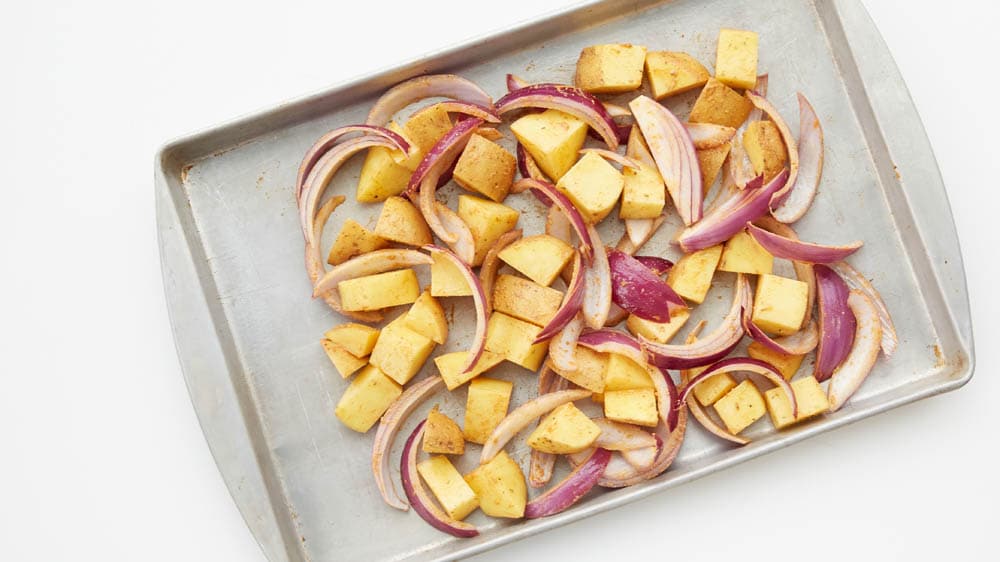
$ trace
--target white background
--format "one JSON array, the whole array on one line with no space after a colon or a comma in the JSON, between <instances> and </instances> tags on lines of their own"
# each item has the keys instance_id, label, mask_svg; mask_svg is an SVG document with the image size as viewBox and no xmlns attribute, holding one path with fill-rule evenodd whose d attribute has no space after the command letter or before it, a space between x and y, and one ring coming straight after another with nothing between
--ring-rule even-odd
<instances>
[{"instance_id":1,"label":"white background","mask_svg":"<svg viewBox=\"0 0 1000 562\"><path fill-rule=\"evenodd\" d=\"M90 2L5 2L0 9L0 392L0 560L260 560L262 556L232 503L201 435L178 368L162 297L154 218L152 174L153 152L164 140L568 4L557 0L424 0L420 2L276 2ZM978 372L967 388L905 407L634 504L481 556L480 560L601 558L785 560L871 559L986 559L994 550L1000 498L996 427L998 308L996 251L998 91L993 2L865 1L902 69L937 153L964 248L978 348Z\"/></svg>"}]
</instances>

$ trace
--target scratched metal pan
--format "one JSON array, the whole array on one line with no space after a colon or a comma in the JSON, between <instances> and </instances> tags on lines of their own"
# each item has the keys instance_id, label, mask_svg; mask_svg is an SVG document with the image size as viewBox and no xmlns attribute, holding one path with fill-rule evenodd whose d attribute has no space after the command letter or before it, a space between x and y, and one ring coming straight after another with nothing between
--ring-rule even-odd
<instances>
[{"instance_id":1,"label":"scratched metal pan","mask_svg":"<svg viewBox=\"0 0 1000 562\"><path fill-rule=\"evenodd\" d=\"M267 557L273 561L380 560L440 560L467 556L622 505L823 432L921 398L957 388L969 380L973 370L973 338L962 260L945 190L921 122L884 42L858 0L682 0L674 1L589 2L171 142L156 156L155 167L158 221L164 283L178 352L192 400L209 444L234 499ZM594 492L571 509L555 517L527 522L490 520L478 512L470 516L482 535L465 541L439 533L410 512L392 510L379 499L370 471L371 434L356 434L337 422L332 411L346 383L333 371L317 342L322 332L342 320L310 297L292 188L301 155L320 134L334 127L362 121L370 105L385 88L420 73L455 72L475 80L496 97L504 93L504 74L511 71L533 81L569 82L581 47L603 42L631 42L658 49L687 51L709 65L714 59L714 43L720 26L758 30L761 37L761 69L771 74L770 100L795 123L797 89L807 93L821 117L826 135L826 165L821 191L809 215L798 225L803 238L835 242L861 238L867 244L851 261L879 287L899 327L900 346L890 361L883 358L858 394L843 410L778 434L763 420L748 429L755 442L743 448L728 447L692 426L676 463L659 478L627 489ZM446 299L455 319L451 341L441 351L467 346L473 317L466 300ZM717 322L727 305L733 280L719 273L719 284L695 315ZM534 375L511 365L496 369L496 377L516 381L515 404L534 394ZM511 196L508 202L522 211L521 226L531 233L542 229L542 209L527 196ZM324 247L346 216L371 224L377 209L349 203L334 213ZM459 420L466 390L434 397L414 418L436 404ZM354 161L340 173L332 190L348 194L357 178L360 162ZM677 224L666 225L647 251L676 256L668 241ZM526 465L527 447L517 440L508 449ZM684 116L693 99L681 96L671 107ZM473 445L459 469L468 470L479 449ZM613 242L618 234L610 224L603 236ZM442 190L454 205L455 186Z\"/></svg>"}]
</instances>

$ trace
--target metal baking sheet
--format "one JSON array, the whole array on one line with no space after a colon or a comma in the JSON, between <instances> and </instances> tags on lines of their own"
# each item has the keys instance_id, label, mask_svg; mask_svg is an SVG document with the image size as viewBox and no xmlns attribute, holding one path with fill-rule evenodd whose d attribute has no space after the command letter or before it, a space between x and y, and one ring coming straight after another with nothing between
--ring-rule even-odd
<instances>
[{"instance_id":1,"label":"metal baking sheet","mask_svg":"<svg viewBox=\"0 0 1000 562\"><path fill-rule=\"evenodd\" d=\"M195 409L220 470L249 527L270 560L441 560L466 556L633 501L814 435L914 400L956 388L968 381L973 371L972 329L961 255L944 188L927 138L900 76L875 27L857 0L679 0L587 3L166 144L155 160L156 198L164 282L179 356ZM362 121L373 100L390 85L422 73L455 72L475 80L496 97L504 92L504 74L511 71L533 81L570 81L579 49L595 42L634 42L654 49L685 50L710 65L719 27L755 29L761 36L761 68L773 77L769 98L795 123L795 90L806 91L823 121L827 144L824 183L813 210L798 226L805 239L832 240L865 239L866 245L852 260L880 288L900 331L900 348L890 362L882 358L862 389L844 410L777 434L765 420L749 429L754 442L744 448L729 448L693 426L672 469L657 479L628 489L596 492L560 516L526 522L489 520L478 512L469 519L483 530L478 539L460 540L438 533L413 514L396 511L381 503L368 467L372 436L348 431L332 417L335 404L346 383L331 369L318 344L321 333L341 320L310 297L292 188L300 157L317 136L336 126ZM452 340L438 351L464 348L469 339L470 305L459 299L447 299L456 319ZM731 280L720 274L720 283L696 314L717 321L728 302ZM527 196L513 196L507 201L522 211L521 225L530 232L541 230L542 210ZM506 365L493 375L518 382L515 403L534 393L534 374ZM346 215L370 224L378 210L353 203L335 212L326 239ZM454 415L464 403L464 389L429 400ZM361 163L354 161L339 174L334 190L352 190ZM666 225L647 251L676 255L668 243L676 223ZM513 456L527 464L527 449L520 440L510 447ZM694 99L682 96L670 105L683 116ZM460 467L468 469L479 448L473 445ZM442 190L454 204L455 187Z\"/></svg>"}]
</instances>

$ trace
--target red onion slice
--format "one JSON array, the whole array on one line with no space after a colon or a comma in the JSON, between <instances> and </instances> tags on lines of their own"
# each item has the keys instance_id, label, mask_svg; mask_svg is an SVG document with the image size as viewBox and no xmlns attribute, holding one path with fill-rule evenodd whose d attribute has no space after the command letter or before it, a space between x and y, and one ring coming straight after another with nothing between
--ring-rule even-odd
<instances>
[{"instance_id":1,"label":"red onion slice","mask_svg":"<svg viewBox=\"0 0 1000 562\"><path fill-rule=\"evenodd\" d=\"M696 386L708 378L723 373L745 371L763 376L776 385L782 388L789 400L793 418L798 415L798 407L793 390L790 385L776 368L764 361L742 357L724 359L712 365L689 381L680 392L679 404L682 404L687 401Z\"/></svg>"},{"instance_id":2,"label":"red onion slice","mask_svg":"<svg viewBox=\"0 0 1000 562\"><path fill-rule=\"evenodd\" d=\"M513 74L508 73L506 76L506 85L508 92L512 92L522 88L530 84L529 82Z\"/></svg>"},{"instance_id":3,"label":"red onion slice","mask_svg":"<svg viewBox=\"0 0 1000 562\"><path fill-rule=\"evenodd\" d=\"M635 469L641 471L649 469L655 461L658 450L658 446L654 444L653 446L637 449L622 451L620 453L621 457Z\"/></svg>"},{"instance_id":4,"label":"red onion slice","mask_svg":"<svg viewBox=\"0 0 1000 562\"><path fill-rule=\"evenodd\" d=\"M650 256L640 255L633 258L653 272L655 276L660 276L664 275L670 271L675 263L667 259L655 256Z\"/></svg>"},{"instance_id":5,"label":"red onion slice","mask_svg":"<svg viewBox=\"0 0 1000 562\"><path fill-rule=\"evenodd\" d=\"M412 119L420 115L425 112L443 110L448 113L457 113L464 118L469 117L479 118L486 122L496 124L501 122L501 119L494 109L473 103L458 101L442 101L425 107L418 110L409 118Z\"/></svg>"},{"instance_id":6,"label":"red onion slice","mask_svg":"<svg viewBox=\"0 0 1000 562\"><path fill-rule=\"evenodd\" d=\"M874 304L878 313L882 330L881 348L884 354L889 357L894 353L898 345L898 339L892 318L886 305L879 293L865 276L847 262L837 262L829 266L838 273L851 289L863 292Z\"/></svg>"},{"instance_id":7,"label":"red onion slice","mask_svg":"<svg viewBox=\"0 0 1000 562\"><path fill-rule=\"evenodd\" d=\"M601 431L594 443L594 446L613 451L626 451L647 448L656 446L655 437L648 431L634 425L618 422L602 417L598 417L591 420Z\"/></svg>"},{"instance_id":8,"label":"red onion slice","mask_svg":"<svg viewBox=\"0 0 1000 562\"><path fill-rule=\"evenodd\" d=\"M630 130L626 150L626 156L636 161L654 168L656 167L656 163L642 135L641 129L637 126L633 126Z\"/></svg>"},{"instance_id":9,"label":"red onion slice","mask_svg":"<svg viewBox=\"0 0 1000 562\"><path fill-rule=\"evenodd\" d=\"M671 312L678 309L686 309L687 305L680 296L673 291L668 284L641 262L625 253L617 250L611 250L608 255L611 272L612 300L617 305L640 318L654 322L665 323L670 321Z\"/></svg>"},{"instance_id":10,"label":"red onion slice","mask_svg":"<svg viewBox=\"0 0 1000 562\"><path fill-rule=\"evenodd\" d=\"M802 93L797 93L800 111L800 133L797 147L800 159L800 166L797 180L785 199L776 209L772 209L772 215L778 220L784 223L792 223L802 218L811 206L819 187L824 161L824 136L820 121L812 106Z\"/></svg>"},{"instance_id":11,"label":"red onion slice","mask_svg":"<svg viewBox=\"0 0 1000 562\"><path fill-rule=\"evenodd\" d=\"M469 227L461 217L445 205L439 202L435 201L434 206L436 214L444 228L455 236L455 241L448 244L454 253L464 262L469 265L473 264L475 257L475 242L471 231Z\"/></svg>"},{"instance_id":12,"label":"red onion slice","mask_svg":"<svg viewBox=\"0 0 1000 562\"><path fill-rule=\"evenodd\" d=\"M567 326L579 313L583 302L585 287L584 282L585 272L579 252L574 252L572 276L560 306L549 322L539 333L533 343L539 343L550 339Z\"/></svg>"},{"instance_id":13,"label":"red onion slice","mask_svg":"<svg viewBox=\"0 0 1000 562\"><path fill-rule=\"evenodd\" d=\"M325 134L319 138L305 154L298 170L295 187L296 199L301 207L304 191L306 178L323 155L347 134L358 132L364 135L371 135L380 136L391 143L394 148L403 152L410 152L410 145L401 135L385 128L371 125L353 125L338 128Z\"/></svg>"},{"instance_id":14,"label":"red onion slice","mask_svg":"<svg viewBox=\"0 0 1000 562\"><path fill-rule=\"evenodd\" d=\"M445 533L461 538L470 538L480 535L476 527L470 524L450 518L445 512L436 505L430 495L424 487L416 468L416 457L419 449L418 445L424 434L426 420L420 422L408 438L404 447L401 464L401 478L405 494L417 514L433 527Z\"/></svg>"},{"instance_id":15,"label":"red onion slice","mask_svg":"<svg viewBox=\"0 0 1000 562\"><path fill-rule=\"evenodd\" d=\"M440 175L455 162L482 120L471 118L458 123L434 145L421 162L410 178L408 193L420 186L419 200L420 209L429 228L441 239L449 244L454 244L458 241L460 234L452 232L446 229L436 209L435 193Z\"/></svg>"},{"instance_id":16,"label":"red onion slice","mask_svg":"<svg viewBox=\"0 0 1000 562\"><path fill-rule=\"evenodd\" d=\"M324 275L315 286L313 294L314 298L330 293L334 293L340 282L360 277L382 273L419 265L429 265L433 262L429 256L417 250L409 249L384 249L370 252L350 259L333 268ZM337 298L339 300L339 292Z\"/></svg>"},{"instance_id":17,"label":"red onion slice","mask_svg":"<svg viewBox=\"0 0 1000 562\"><path fill-rule=\"evenodd\" d=\"M486 298L486 310L491 314L493 310L493 292L498 270L502 262L499 258L499 253L505 248L522 237L522 229L515 229L500 236L485 256L479 272L480 281Z\"/></svg>"},{"instance_id":18,"label":"red onion slice","mask_svg":"<svg viewBox=\"0 0 1000 562\"><path fill-rule=\"evenodd\" d=\"M557 455L531 449L528 482L534 488L539 488L550 482ZM557 375L552 369L545 366L540 373L538 380L538 391L539 395L566 390L569 386L569 380Z\"/></svg>"},{"instance_id":19,"label":"red onion slice","mask_svg":"<svg viewBox=\"0 0 1000 562\"><path fill-rule=\"evenodd\" d=\"M566 390L542 395L523 404L511 412L495 427L493 432L483 445L479 464L484 464L493 459L514 436L535 420L561 405L590 397L592 393L586 390Z\"/></svg>"},{"instance_id":20,"label":"red onion slice","mask_svg":"<svg viewBox=\"0 0 1000 562\"><path fill-rule=\"evenodd\" d=\"M614 353L625 356L641 366L647 364L647 360L638 341L628 334L613 329L601 328L603 329L585 331L578 339L578 344L600 353Z\"/></svg>"},{"instance_id":21,"label":"red onion slice","mask_svg":"<svg viewBox=\"0 0 1000 562\"><path fill-rule=\"evenodd\" d=\"M495 105L500 116L511 111L529 108L538 108L553 109L567 113L585 122L600 135L603 141L613 150L619 146L619 128L601 102L594 97L572 86L553 84L533 84L520 87L499 99Z\"/></svg>"},{"instance_id":22,"label":"red onion slice","mask_svg":"<svg viewBox=\"0 0 1000 562\"><path fill-rule=\"evenodd\" d=\"M389 408L382 417L373 442L372 463L372 468L376 484L383 499L389 506L404 511L408 510L408 504L400 498L391 482L388 459L393 442L403 423L417 406L421 404L436 391L444 380L439 376L433 376L414 384L405 390Z\"/></svg>"},{"instance_id":23,"label":"red onion slice","mask_svg":"<svg viewBox=\"0 0 1000 562\"><path fill-rule=\"evenodd\" d=\"M589 267L584 267L584 294L581 309L585 323L592 329L600 329L604 326L608 318L612 301L612 292L611 271L607 253L599 234L593 225L588 224L587 229L593 248L594 258Z\"/></svg>"},{"instance_id":24,"label":"red onion slice","mask_svg":"<svg viewBox=\"0 0 1000 562\"><path fill-rule=\"evenodd\" d=\"M597 448L587 461L575 469L561 482L545 493L529 502L526 506L524 516L528 519L547 517L561 512L573 505L591 490L599 481L611 457L611 452L604 449Z\"/></svg>"},{"instance_id":25,"label":"red onion slice","mask_svg":"<svg viewBox=\"0 0 1000 562\"><path fill-rule=\"evenodd\" d=\"M453 253L445 249L433 245L429 245L424 248L434 255L439 256L451 261L466 281L471 289L476 315L476 327L472 343L468 352L468 359L462 373L469 373L478 362L485 348L487 329L490 313L486 306L487 299L479 279L469 266Z\"/></svg>"},{"instance_id":26,"label":"red onion slice","mask_svg":"<svg viewBox=\"0 0 1000 562\"><path fill-rule=\"evenodd\" d=\"M577 341L584 327L583 321L578 312L566 325L563 329L556 334L551 340L549 344L549 357L555 367L564 371L574 371L577 367L575 356Z\"/></svg>"},{"instance_id":27,"label":"red onion slice","mask_svg":"<svg viewBox=\"0 0 1000 562\"><path fill-rule=\"evenodd\" d=\"M494 105L491 97L476 84L464 78L449 74L419 76L401 83L388 90L374 105L370 111L365 124L380 126L385 126L397 112L415 102L434 97L444 97L469 103L492 109Z\"/></svg>"},{"instance_id":28,"label":"red onion slice","mask_svg":"<svg viewBox=\"0 0 1000 562\"><path fill-rule=\"evenodd\" d=\"M606 149L592 148L584 148L579 151L579 154L583 155L589 153L593 153L607 160L632 169L639 170L641 167L640 163L628 157Z\"/></svg>"},{"instance_id":29,"label":"red onion slice","mask_svg":"<svg viewBox=\"0 0 1000 562\"><path fill-rule=\"evenodd\" d=\"M848 303L857 323L852 349L841 365L834 372L830 380L828 395L830 412L841 408L858 389L870 373L877 359L882 339L882 329L877 309L873 301L860 291L855 290L850 292Z\"/></svg>"},{"instance_id":30,"label":"red onion slice","mask_svg":"<svg viewBox=\"0 0 1000 562\"><path fill-rule=\"evenodd\" d=\"M640 245L650 238L657 225L657 219L624 219L625 230L630 242L634 245Z\"/></svg>"},{"instance_id":31,"label":"red onion slice","mask_svg":"<svg viewBox=\"0 0 1000 562\"><path fill-rule=\"evenodd\" d=\"M615 248L630 255L634 255L644 244L648 242L665 221L665 219L662 215L653 220L652 227L647 231L642 231L643 239L634 240L630 237L628 232L621 237ZM627 221L626 226L627 229Z\"/></svg>"},{"instance_id":32,"label":"red onion slice","mask_svg":"<svg viewBox=\"0 0 1000 562\"><path fill-rule=\"evenodd\" d=\"M776 257L803 262L825 264L841 261L858 250L863 246L863 242L857 241L841 246L831 246L799 241L795 239L783 237L748 223L747 228L749 233L763 248Z\"/></svg>"},{"instance_id":33,"label":"red onion slice","mask_svg":"<svg viewBox=\"0 0 1000 562\"><path fill-rule=\"evenodd\" d=\"M819 309L820 339L817 351L814 375L819 383L828 379L846 358L852 348L856 325L856 321L848 305L849 288L842 278L834 271L825 265L815 265L814 269L816 278Z\"/></svg>"},{"instance_id":34,"label":"red onion slice","mask_svg":"<svg viewBox=\"0 0 1000 562\"><path fill-rule=\"evenodd\" d=\"M806 327L791 335L775 338L771 338L752 321L750 311L744 311L744 327L748 335L771 350L790 355L803 355L815 349L819 341L819 331L816 323L811 321Z\"/></svg>"},{"instance_id":35,"label":"red onion slice","mask_svg":"<svg viewBox=\"0 0 1000 562\"><path fill-rule=\"evenodd\" d=\"M751 123L762 120L762 112L760 108L754 106L747 118L735 133L731 143L730 153L727 157L724 168L729 174L734 186L741 191L754 177L753 168L742 142L743 135ZM768 86L768 74L757 76L757 80L754 90L759 96L766 97Z\"/></svg>"},{"instance_id":36,"label":"red onion slice","mask_svg":"<svg viewBox=\"0 0 1000 562\"><path fill-rule=\"evenodd\" d=\"M808 288L806 313L803 319L802 327L807 326L812 320L812 313L816 295L816 282L812 264L806 262L794 261L792 263L798 280L806 283ZM795 240L799 238L792 227L776 220L768 214L755 221L755 224L768 231L783 237Z\"/></svg>"},{"instance_id":37,"label":"red onion slice","mask_svg":"<svg viewBox=\"0 0 1000 562\"><path fill-rule=\"evenodd\" d=\"M774 123L778 129L786 148L788 154L789 172L783 187L777 191L772 198L772 207L779 206L796 182L799 169L799 155L796 142L787 124L775 107L766 99L752 92L747 92L747 97L754 105L762 110Z\"/></svg>"},{"instance_id":38,"label":"red onion slice","mask_svg":"<svg viewBox=\"0 0 1000 562\"><path fill-rule=\"evenodd\" d=\"M716 148L730 141L735 135L737 130L732 127L708 123L684 123L687 132L690 136L695 148L699 150Z\"/></svg>"},{"instance_id":39,"label":"red onion slice","mask_svg":"<svg viewBox=\"0 0 1000 562\"><path fill-rule=\"evenodd\" d=\"M572 239L573 229L572 225L566 216L556 207L550 207L546 217L546 222L545 233L573 246Z\"/></svg>"},{"instance_id":40,"label":"red onion slice","mask_svg":"<svg viewBox=\"0 0 1000 562\"><path fill-rule=\"evenodd\" d=\"M515 186L520 186L521 191L527 188L538 194L544 195L554 203L570 222L580 241L579 250L586 265L590 265L594 259L595 243L592 239L591 232L592 228L586 221L572 202L551 184L547 182L530 178L524 178L515 182ZM596 243L600 243L599 236Z\"/></svg>"},{"instance_id":41,"label":"red onion slice","mask_svg":"<svg viewBox=\"0 0 1000 562\"><path fill-rule=\"evenodd\" d=\"M744 445L749 443L750 439L736 435L731 433L719 423L714 420L707 409L701 406L694 395L690 395L684 402L694 418L699 424L712 434L724 440L740 445ZM691 330L686 339L686 343L690 344L697 341L697 336L706 323L703 319ZM691 370L681 370L681 381L683 385L687 385L694 374Z\"/></svg>"}]
</instances>

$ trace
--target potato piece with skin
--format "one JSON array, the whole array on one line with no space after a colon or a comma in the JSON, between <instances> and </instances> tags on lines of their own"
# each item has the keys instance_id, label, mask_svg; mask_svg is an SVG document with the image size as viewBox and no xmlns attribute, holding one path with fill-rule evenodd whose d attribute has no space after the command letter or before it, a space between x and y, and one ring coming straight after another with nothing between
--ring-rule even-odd
<instances>
[{"instance_id":1,"label":"potato piece with skin","mask_svg":"<svg viewBox=\"0 0 1000 562\"><path fill-rule=\"evenodd\" d=\"M451 260L434 253L432 254L430 294L435 297L451 297L472 296L472 290L462 273Z\"/></svg>"},{"instance_id":2,"label":"potato piece with skin","mask_svg":"<svg viewBox=\"0 0 1000 562\"><path fill-rule=\"evenodd\" d=\"M595 153L587 153L556 183L556 188L569 198L588 222L595 224L604 219L612 210L622 193L625 181L621 173L603 158Z\"/></svg>"},{"instance_id":3,"label":"potato piece with skin","mask_svg":"<svg viewBox=\"0 0 1000 562\"><path fill-rule=\"evenodd\" d=\"M623 168L622 175L624 180L619 217L623 219L651 219L659 217L664 211L666 189L662 178L657 170L650 166L642 164L639 170L628 167Z\"/></svg>"},{"instance_id":4,"label":"potato piece with skin","mask_svg":"<svg viewBox=\"0 0 1000 562\"><path fill-rule=\"evenodd\" d=\"M503 261L533 281L544 286L549 286L570 261L575 250L568 244L552 236L545 234L541 234L520 239L509 245L498 253L498 257Z\"/></svg>"},{"instance_id":5,"label":"potato piece with skin","mask_svg":"<svg viewBox=\"0 0 1000 562\"><path fill-rule=\"evenodd\" d=\"M679 52L660 51L647 53L645 61L645 69L653 97L658 100L704 86L710 77L709 71L698 61L687 53Z\"/></svg>"},{"instance_id":6,"label":"potato piece with skin","mask_svg":"<svg viewBox=\"0 0 1000 562\"><path fill-rule=\"evenodd\" d=\"M766 182L770 181L785 168L787 160L787 151L776 124L771 121L757 121L749 124L742 137L742 141L748 157L754 169L754 173L758 175L763 174Z\"/></svg>"},{"instance_id":7,"label":"potato piece with skin","mask_svg":"<svg viewBox=\"0 0 1000 562\"><path fill-rule=\"evenodd\" d=\"M717 266L721 257L723 246L718 245L684 255L671 269L667 278L668 285L680 296L687 300L698 304L702 303L710 287Z\"/></svg>"},{"instance_id":8,"label":"potato piece with skin","mask_svg":"<svg viewBox=\"0 0 1000 562\"><path fill-rule=\"evenodd\" d=\"M347 219L342 227L335 240L328 255L327 262L331 265L338 265L354 257L388 247L389 242L364 227L352 219Z\"/></svg>"},{"instance_id":9,"label":"potato piece with skin","mask_svg":"<svg viewBox=\"0 0 1000 562\"><path fill-rule=\"evenodd\" d=\"M738 434L765 415L765 405L764 400L759 391L748 378L742 382L713 404L714 408L730 433Z\"/></svg>"},{"instance_id":10,"label":"potato piece with skin","mask_svg":"<svg viewBox=\"0 0 1000 562\"><path fill-rule=\"evenodd\" d=\"M527 487L524 475L519 465L505 451L501 451L487 463L481 465L464 477L466 481L476 494L479 501L479 506L485 514L492 517L515 518L523 518L527 499Z\"/></svg>"},{"instance_id":11,"label":"potato piece with skin","mask_svg":"<svg viewBox=\"0 0 1000 562\"><path fill-rule=\"evenodd\" d=\"M605 377L605 391L641 389L654 389L650 371L644 366L640 365L623 355L613 353L609 354Z\"/></svg>"},{"instance_id":12,"label":"potato piece with skin","mask_svg":"<svg viewBox=\"0 0 1000 562\"><path fill-rule=\"evenodd\" d=\"M731 390L737 386L736 380L728 373L720 373L704 380L695 387L693 393L698 401L703 406L708 406L712 405ZM698 369L698 374L705 369Z\"/></svg>"},{"instance_id":13,"label":"potato piece with skin","mask_svg":"<svg viewBox=\"0 0 1000 562\"><path fill-rule=\"evenodd\" d=\"M359 202L372 203L386 200L403 192L407 187L412 171L396 161L393 151L385 147L373 147L368 150L361 170L356 192L356 198ZM393 129L394 122L388 128Z\"/></svg>"},{"instance_id":14,"label":"potato piece with skin","mask_svg":"<svg viewBox=\"0 0 1000 562\"><path fill-rule=\"evenodd\" d=\"M436 454L464 454L465 444L461 429L456 422L440 412L436 405L428 414L422 444L422 450L427 453Z\"/></svg>"},{"instance_id":15,"label":"potato piece with skin","mask_svg":"<svg viewBox=\"0 0 1000 562\"><path fill-rule=\"evenodd\" d=\"M324 335L325 339L346 350L357 357L364 357L370 354L376 343L379 335L379 330L362 324L354 323L345 323L330 329Z\"/></svg>"},{"instance_id":16,"label":"potato piece with skin","mask_svg":"<svg viewBox=\"0 0 1000 562\"><path fill-rule=\"evenodd\" d=\"M782 336L793 334L799 330L804 319L807 305L808 285L801 281L768 274L764 274L758 278L755 296L753 304L752 321L765 332Z\"/></svg>"},{"instance_id":17,"label":"potato piece with skin","mask_svg":"<svg viewBox=\"0 0 1000 562\"><path fill-rule=\"evenodd\" d=\"M358 370L368 364L367 359L358 357L352 354L343 348L336 345L329 341L324 339L321 343L325 353L340 375L345 379L349 377Z\"/></svg>"},{"instance_id":18,"label":"potato piece with skin","mask_svg":"<svg viewBox=\"0 0 1000 562\"><path fill-rule=\"evenodd\" d=\"M426 289L413 304L405 316L403 324L407 327L439 344L444 344L448 337L448 325L444 310L435 298Z\"/></svg>"},{"instance_id":19,"label":"potato piece with skin","mask_svg":"<svg viewBox=\"0 0 1000 562\"><path fill-rule=\"evenodd\" d=\"M670 322L664 323L660 323L654 322L640 318L634 315L630 315L626 321L626 327L634 336L641 336L649 340L660 343L668 343L686 322L690 316L690 312L686 309L675 309L671 310Z\"/></svg>"},{"instance_id":20,"label":"potato piece with skin","mask_svg":"<svg viewBox=\"0 0 1000 562\"><path fill-rule=\"evenodd\" d=\"M759 38L757 32L731 29L721 29L718 38L716 63L715 67L716 77L722 82L733 88L748 89L754 88L757 79L758 49Z\"/></svg>"},{"instance_id":21,"label":"potato piece with skin","mask_svg":"<svg viewBox=\"0 0 1000 562\"><path fill-rule=\"evenodd\" d=\"M496 202L502 202L507 196L514 179L516 167L516 159L512 154L498 144L477 135L473 135L458 160L453 175L454 180L465 189L482 194Z\"/></svg>"},{"instance_id":22,"label":"potato piece with skin","mask_svg":"<svg viewBox=\"0 0 1000 562\"><path fill-rule=\"evenodd\" d=\"M582 50L577 63L575 78L575 85L583 91L591 93L620 93L638 89L642 82L643 64L646 57L646 48L629 44L607 44L587 47Z\"/></svg>"},{"instance_id":23,"label":"potato piece with skin","mask_svg":"<svg viewBox=\"0 0 1000 562\"><path fill-rule=\"evenodd\" d=\"M627 390L608 391L604 395L604 407L605 417L611 420L648 427L655 427L659 421L656 397L653 389L633 389Z\"/></svg>"},{"instance_id":24,"label":"potato piece with skin","mask_svg":"<svg viewBox=\"0 0 1000 562\"><path fill-rule=\"evenodd\" d=\"M581 387L596 393L601 393L605 391L605 378L608 362L608 353L599 353L583 346L577 346L574 352L577 369L570 371L560 369L550 361L548 366L560 376Z\"/></svg>"},{"instance_id":25,"label":"potato piece with skin","mask_svg":"<svg viewBox=\"0 0 1000 562\"><path fill-rule=\"evenodd\" d=\"M546 342L533 343L541 331L539 327L499 312L495 312L489 317L485 349L501 355L507 360L531 371L537 371L546 355L548 347Z\"/></svg>"},{"instance_id":26,"label":"potato piece with skin","mask_svg":"<svg viewBox=\"0 0 1000 562\"><path fill-rule=\"evenodd\" d=\"M431 232L419 210L404 198L394 196L386 199L376 225L375 234L387 240L418 247L433 243Z\"/></svg>"},{"instance_id":27,"label":"potato piece with skin","mask_svg":"<svg viewBox=\"0 0 1000 562\"><path fill-rule=\"evenodd\" d=\"M747 354L752 358L767 362L778 370L786 380L791 380L797 372L801 365L805 356L803 355L792 355L773 350L764 345L759 342L754 341L749 344L747 350Z\"/></svg>"},{"instance_id":28,"label":"potato piece with skin","mask_svg":"<svg viewBox=\"0 0 1000 562\"><path fill-rule=\"evenodd\" d=\"M470 382L468 391L464 423L463 434L466 440L473 443L482 444L488 439L497 425L506 417L513 386L510 382L480 376Z\"/></svg>"},{"instance_id":29,"label":"potato piece with skin","mask_svg":"<svg viewBox=\"0 0 1000 562\"><path fill-rule=\"evenodd\" d=\"M588 128L584 122L565 113L550 109L540 113L533 113L522 116L510 125L511 131L536 162L545 175L557 182L572 166L576 162L578 153L584 144Z\"/></svg>"},{"instance_id":30,"label":"potato piece with skin","mask_svg":"<svg viewBox=\"0 0 1000 562\"><path fill-rule=\"evenodd\" d=\"M478 507L478 500L474 492L448 458L442 455L437 455L417 464L417 470L446 513L453 519L462 520Z\"/></svg>"},{"instance_id":31,"label":"potato piece with skin","mask_svg":"<svg viewBox=\"0 0 1000 562\"><path fill-rule=\"evenodd\" d=\"M708 80L691 111L689 121L693 123L711 123L739 128L747 118L753 107L752 103L746 98L716 79L712 78Z\"/></svg>"},{"instance_id":32,"label":"potato piece with skin","mask_svg":"<svg viewBox=\"0 0 1000 562\"><path fill-rule=\"evenodd\" d=\"M503 274L496 279L493 295L493 308L498 311L542 327L549 323L559 308L563 298L562 292L516 276Z\"/></svg>"},{"instance_id":33,"label":"potato piece with skin","mask_svg":"<svg viewBox=\"0 0 1000 562\"><path fill-rule=\"evenodd\" d=\"M707 149L697 150L697 155L701 172L703 189L703 194L707 194L716 181L724 163L731 149L731 144L727 142L715 148Z\"/></svg>"},{"instance_id":34,"label":"potato piece with skin","mask_svg":"<svg viewBox=\"0 0 1000 562\"><path fill-rule=\"evenodd\" d=\"M745 231L741 231L728 240L725 244L720 262L718 266L719 271L754 274L771 274L773 267L774 257Z\"/></svg>"},{"instance_id":35,"label":"potato piece with skin","mask_svg":"<svg viewBox=\"0 0 1000 562\"><path fill-rule=\"evenodd\" d=\"M520 213L508 206L479 198L460 194L457 214L468 226L475 242L475 257L472 265L476 266L481 265L487 253L502 235L515 228L519 219Z\"/></svg>"},{"instance_id":36,"label":"potato piece with skin","mask_svg":"<svg viewBox=\"0 0 1000 562\"><path fill-rule=\"evenodd\" d=\"M540 422L536 429L529 436L526 443L532 448L542 452L554 454L568 454L582 451L590 447L601 433L601 429L571 402L556 408Z\"/></svg>"},{"instance_id":37,"label":"potato piece with skin","mask_svg":"<svg viewBox=\"0 0 1000 562\"><path fill-rule=\"evenodd\" d=\"M344 425L358 432L365 433L377 422L388 408L402 393L402 387L373 365L367 365L354 379L342 395L335 409L335 415Z\"/></svg>"},{"instance_id":38,"label":"potato piece with skin","mask_svg":"<svg viewBox=\"0 0 1000 562\"><path fill-rule=\"evenodd\" d=\"M440 355L434 358L435 364L448 389L453 390L497 365L503 360L503 356L485 349L473 369L467 373L463 372L465 367L468 356L468 351L460 351Z\"/></svg>"},{"instance_id":39,"label":"potato piece with skin","mask_svg":"<svg viewBox=\"0 0 1000 562\"><path fill-rule=\"evenodd\" d=\"M818 415L828 410L829 406L827 395L820 385L812 375L792 381L791 385L798 410L798 416L793 418L789 401L785 392L782 388L774 388L765 392L765 401L774 427L780 429Z\"/></svg>"},{"instance_id":40,"label":"potato piece with skin","mask_svg":"<svg viewBox=\"0 0 1000 562\"><path fill-rule=\"evenodd\" d=\"M387 375L400 384L405 384L418 373L436 346L432 340L406 327L401 317L388 325L383 329L369 359L370 364L376 366Z\"/></svg>"},{"instance_id":41,"label":"potato piece with skin","mask_svg":"<svg viewBox=\"0 0 1000 562\"><path fill-rule=\"evenodd\" d=\"M339 283L338 287L344 311L368 311L377 310L414 302L418 298L420 291L415 272L410 268L393 271L346 280Z\"/></svg>"}]
</instances>

